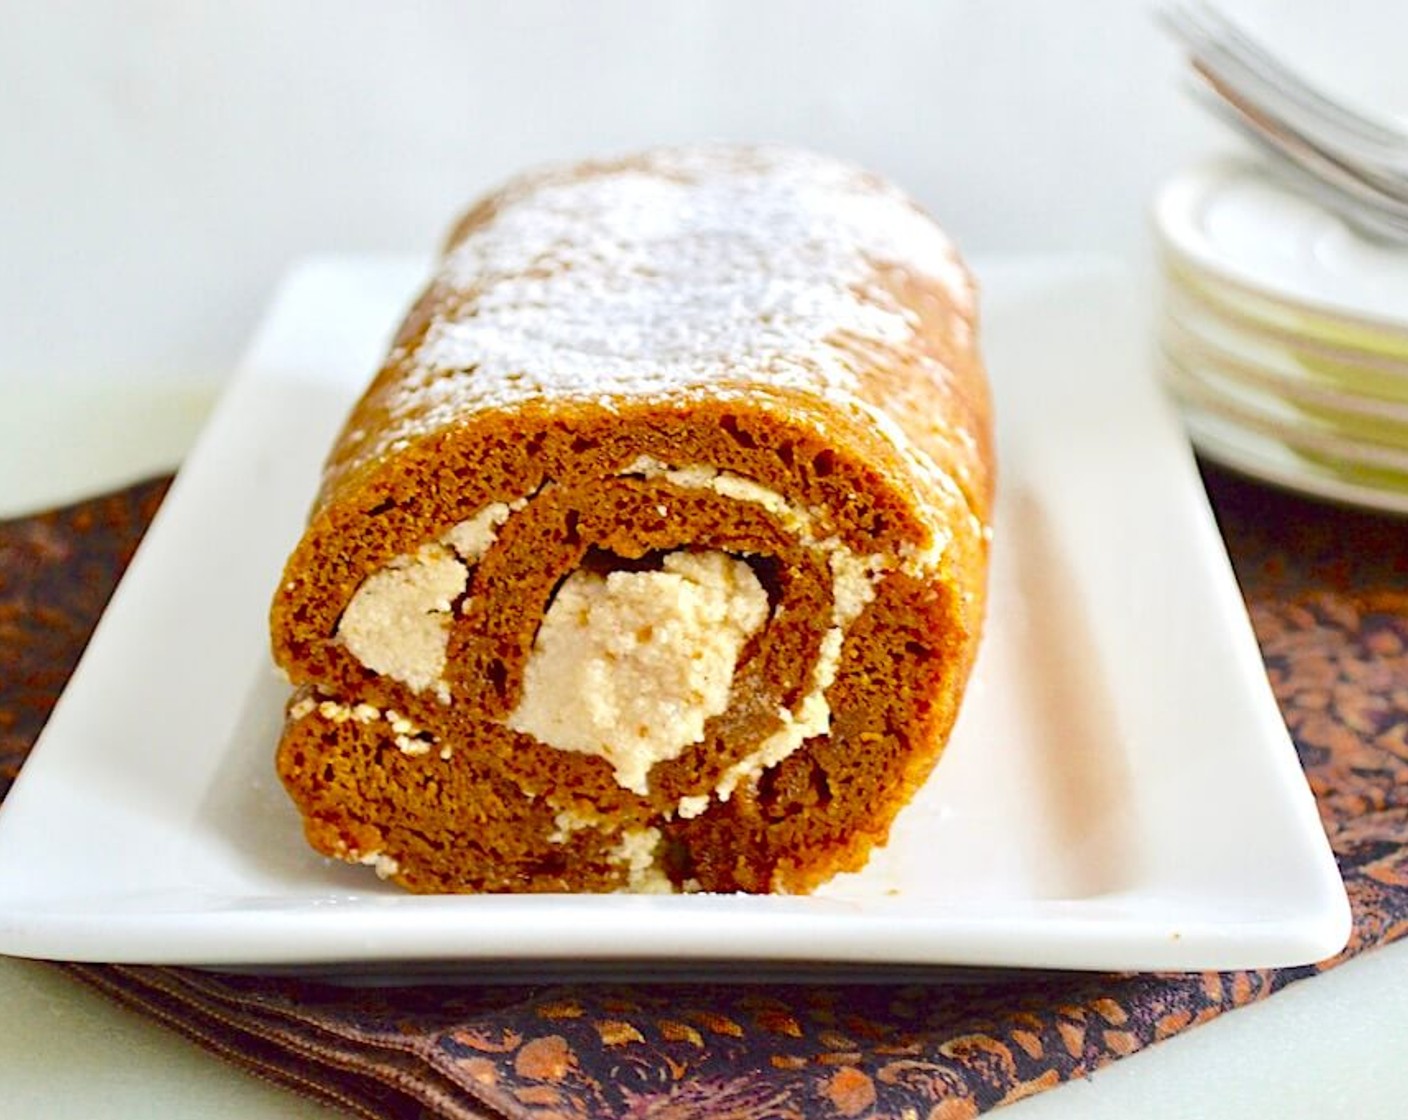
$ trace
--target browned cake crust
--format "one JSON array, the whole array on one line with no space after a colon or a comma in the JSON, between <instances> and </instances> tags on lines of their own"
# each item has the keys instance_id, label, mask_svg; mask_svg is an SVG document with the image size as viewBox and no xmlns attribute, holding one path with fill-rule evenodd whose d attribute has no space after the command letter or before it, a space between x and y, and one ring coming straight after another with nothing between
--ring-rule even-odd
<instances>
[{"instance_id":1,"label":"browned cake crust","mask_svg":"<svg viewBox=\"0 0 1408 1120\"><path fill-rule=\"evenodd\" d=\"M610 890L808 891L838 871L859 868L935 764L956 716L982 627L992 481L990 402L976 346L973 285L950 245L929 219L894 188L845 164L793 150L711 148L664 151L526 176L479 203L456 227L437 274L406 320L383 369L355 408L329 458L322 490L272 605L273 653L294 684L277 767L319 852L361 863L415 891Z\"/></svg>"}]
</instances>

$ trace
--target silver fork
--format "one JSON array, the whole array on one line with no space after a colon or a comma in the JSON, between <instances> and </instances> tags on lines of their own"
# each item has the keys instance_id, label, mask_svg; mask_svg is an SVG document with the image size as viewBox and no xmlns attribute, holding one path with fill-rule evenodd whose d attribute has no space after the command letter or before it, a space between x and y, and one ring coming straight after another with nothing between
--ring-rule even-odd
<instances>
[{"instance_id":1,"label":"silver fork","mask_svg":"<svg viewBox=\"0 0 1408 1120\"><path fill-rule=\"evenodd\" d=\"M1163 10L1165 23L1196 56L1202 56L1235 85L1252 95L1268 111L1296 122L1305 135L1333 149L1342 148L1366 160L1381 163L1395 176L1408 176L1408 136L1399 128L1351 109L1314 86L1205 0L1183 0Z\"/></svg>"},{"instance_id":2,"label":"silver fork","mask_svg":"<svg viewBox=\"0 0 1408 1120\"><path fill-rule=\"evenodd\" d=\"M1322 203L1371 234L1394 241L1408 241L1408 135L1390 125L1357 113L1307 82L1234 23L1200 0L1183 0L1162 9L1163 23L1187 48L1194 69L1204 81L1197 93L1204 104L1268 152Z\"/></svg>"}]
</instances>

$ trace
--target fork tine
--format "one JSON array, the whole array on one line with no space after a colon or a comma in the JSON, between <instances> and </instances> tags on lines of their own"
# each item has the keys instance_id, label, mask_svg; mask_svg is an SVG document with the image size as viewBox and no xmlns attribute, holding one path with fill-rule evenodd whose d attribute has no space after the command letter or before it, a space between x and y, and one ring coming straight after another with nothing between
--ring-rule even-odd
<instances>
[{"instance_id":1,"label":"fork tine","mask_svg":"<svg viewBox=\"0 0 1408 1120\"><path fill-rule=\"evenodd\" d=\"M1286 153L1340 190L1368 205L1388 210L1408 220L1408 179L1398 175L1386 175L1345 158L1333 148L1319 144L1314 136L1298 128L1296 124L1276 118L1226 84L1218 74L1195 59L1193 69L1207 84L1199 92L1216 97L1216 102L1206 107L1228 110L1248 129L1260 134L1257 138Z\"/></svg>"},{"instance_id":2,"label":"fork tine","mask_svg":"<svg viewBox=\"0 0 1408 1120\"><path fill-rule=\"evenodd\" d=\"M1286 103L1291 102L1293 107L1300 108L1299 101L1287 86L1276 81L1224 40L1217 30L1208 26L1202 18L1207 12L1206 6L1190 3L1173 4L1162 11L1163 22L1185 45L1195 66L1217 79L1220 86L1236 90L1242 99L1256 102L1264 112L1283 122L1287 116Z\"/></svg>"},{"instance_id":3,"label":"fork tine","mask_svg":"<svg viewBox=\"0 0 1408 1120\"><path fill-rule=\"evenodd\" d=\"M1223 47L1225 51L1274 82L1279 90L1308 110L1318 112L1338 126L1354 132L1368 142L1389 146L1407 143L1408 139L1400 130L1348 108L1325 94L1220 11L1202 0L1186 0L1182 5L1188 16Z\"/></svg>"},{"instance_id":4,"label":"fork tine","mask_svg":"<svg viewBox=\"0 0 1408 1120\"><path fill-rule=\"evenodd\" d=\"M1300 110L1322 116L1331 127L1352 129L1356 136L1362 135L1356 122L1345 120L1346 112L1317 92L1308 89L1304 82L1242 33L1238 28L1205 4L1188 2L1176 6L1177 18L1168 23L1194 56L1218 72L1225 82L1244 91L1249 85L1259 93L1256 99L1271 111L1270 106L1289 102ZM1282 118L1284 111L1275 114Z\"/></svg>"},{"instance_id":5,"label":"fork tine","mask_svg":"<svg viewBox=\"0 0 1408 1120\"><path fill-rule=\"evenodd\" d=\"M1371 139L1360 126L1352 129L1339 123L1341 118L1356 119L1353 113L1308 88L1302 80L1238 31L1239 41L1252 45L1258 57L1270 60L1286 78L1282 81L1264 71L1219 33L1217 27L1234 26L1214 12L1210 18L1220 22L1213 28L1202 21L1212 10L1196 0L1187 0L1165 7L1160 13L1164 26L1184 44L1195 66L1205 74L1224 96L1235 97L1243 108L1254 105L1256 117L1281 130L1292 132L1372 184L1375 189L1396 197L1408 197L1408 137L1393 144L1392 135L1382 131ZM1335 116L1329 115L1320 105L1333 105Z\"/></svg>"}]
</instances>

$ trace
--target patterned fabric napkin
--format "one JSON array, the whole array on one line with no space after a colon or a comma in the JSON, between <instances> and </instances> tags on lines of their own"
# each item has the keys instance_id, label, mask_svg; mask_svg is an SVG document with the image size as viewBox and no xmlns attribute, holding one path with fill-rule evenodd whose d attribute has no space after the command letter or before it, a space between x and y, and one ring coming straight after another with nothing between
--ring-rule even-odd
<instances>
[{"instance_id":1,"label":"patterned fabric napkin","mask_svg":"<svg viewBox=\"0 0 1408 1120\"><path fill-rule=\"evenodd\" d=\"M371 988L153 967L62 965L73 975L240 1065L299 1091L365 1117L663 1118L967 1117L1060 1083L1301 980L1408 931L1408 524L1322 506L1209 472L1207 482L1251 612L1270 677L1316 797L1354 907L1354 933L1343 955L1319 965L1275 970L1173 975L1007 974L966 983L942 974L923 983L790 985L734 983L530 983ZM0 794L13 779L166 486L156 481L68 509L0 524Z\"/></svg>"}]
</instances>

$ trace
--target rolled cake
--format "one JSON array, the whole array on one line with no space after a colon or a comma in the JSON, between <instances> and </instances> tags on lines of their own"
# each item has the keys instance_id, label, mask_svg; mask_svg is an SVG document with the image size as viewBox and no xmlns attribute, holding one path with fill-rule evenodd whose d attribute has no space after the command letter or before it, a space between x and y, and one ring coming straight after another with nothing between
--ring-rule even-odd
<instances>
[{"instance_id":1,"label":"rolled cake","mask_svg":"<svg viewBox=\"0 0 1408 1120\"><path fill-rule=\"evenodd\" d=\"M313 847L419 891L807 891L839 871L860 868L937 761L959 708L983 621L992 480L990 402L976 346L974 285L947 237L905 194L851 165L798 151L709 147L669 150L526 175L479 202L457 225L431 281L333 447L308 527L289 560L272 608L273 650L294 686L276 764Z\"/></svg>"}]
</instances>

